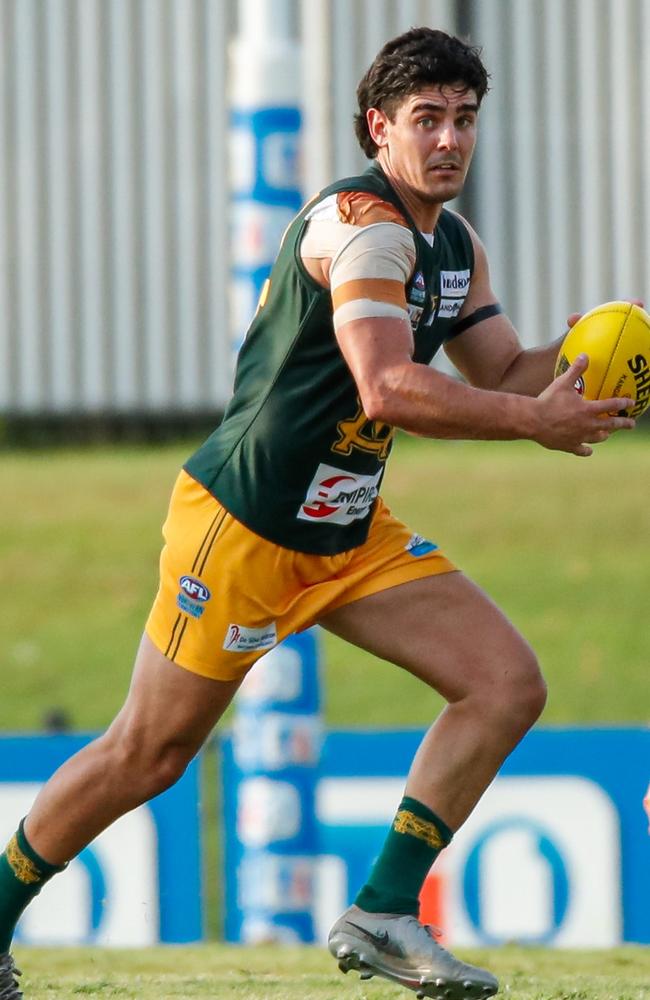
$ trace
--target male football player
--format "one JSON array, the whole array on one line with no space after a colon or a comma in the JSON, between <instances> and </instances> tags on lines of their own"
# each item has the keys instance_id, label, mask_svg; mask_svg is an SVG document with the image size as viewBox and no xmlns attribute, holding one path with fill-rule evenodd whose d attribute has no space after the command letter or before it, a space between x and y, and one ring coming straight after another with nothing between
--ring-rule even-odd
<instances>
[{"instance_id":1,"label":"male football player","mask_svg":"<svg viewBox=\"0 0 650 1000\"><path fill-rule=\"evenodd\" d=\"M372 163L366 174L337 182L314 198L290 225L240 355L234 393L222 424L186 463L174 490L164 531L160 587L145 630L125 704L106 733L71 759L45 785L0 860L0 999L19 998L9 946L18 917L41 886L111 822L175 782L222 714L254 661L288 634L316 623L411 672L444 696L448 705L426 735L413 761L402 801L368 880L330 932L330 949L343 969L387 977L424 996L450 999L490 997L499 987L492 974L459 961L438 944L432 931L418 921L418 895L433 862L466 818L506 757L539 715L545 702L545 685L530 647L488 597L447 560L435 543L415 535L392 515L378 495L395 428L438 439L526 440L580 456L591 455L591 445L634 422L620 413L630 400L586 401L573 388L588 361L583 357L553 382L557 344L525 352L491 288L485 249L467 221L442 206L462 190L475 146L479 109L489 82L477 49L439 31L418 27L386 44L358 86L357 138ZM442 346L465 380L445 376L428 365ZM431 503L446 484L432 480Z\"/></svg>"}]
</instances>

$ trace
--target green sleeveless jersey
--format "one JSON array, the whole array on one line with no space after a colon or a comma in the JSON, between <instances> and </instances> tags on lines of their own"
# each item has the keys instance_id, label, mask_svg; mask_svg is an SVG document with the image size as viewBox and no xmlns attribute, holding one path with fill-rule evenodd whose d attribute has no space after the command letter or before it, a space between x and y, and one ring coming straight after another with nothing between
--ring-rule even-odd
<instances>
[{"instance_id":1,"label":"green sleeveless jersey","mask_svg":"<svg viewBox=\"0 0 650 1000\"><path fill-rule=\"evenodd\" d=\"M417 257L412 276L405 289L414 338L414 362L428 364L441 345L453 335L453 326L468 289L474 264L473 249L467 229L455 215L444 209L436 226L433 248L417 229L378 165L374 164L361 176L342 180L321 192L290 224L271 273L267 296L250 325L238 362L233 396L220 425L185 465L186 471L220 501L234 517L258 534L286 548L314 554L337 554L364 543L395 430L390 425L366 419L355 384L334 335L331 293L313 280L300 261L300 244L309 213L320 200L343 191L369 192L396 206L413 231Z\"/></svg>"}]
</instances>

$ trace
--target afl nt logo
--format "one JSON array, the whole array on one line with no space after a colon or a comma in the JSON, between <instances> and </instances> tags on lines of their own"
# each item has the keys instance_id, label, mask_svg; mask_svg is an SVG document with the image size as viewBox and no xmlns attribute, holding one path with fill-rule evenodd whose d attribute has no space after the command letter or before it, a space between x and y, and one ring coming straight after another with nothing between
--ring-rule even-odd
<instances>
[{"instance_id":1,"label":"afl nt logo","mask_svg":"<svg viewBox=\"0 0 650 1000\"><path fill-rule=\"evenodd\" d=\"M211 596L209 589L197 579L191 576L182 576L179 582L181 589L191 598L196 601L203 603L207 602Z\"/></svg>"}]
</instances>

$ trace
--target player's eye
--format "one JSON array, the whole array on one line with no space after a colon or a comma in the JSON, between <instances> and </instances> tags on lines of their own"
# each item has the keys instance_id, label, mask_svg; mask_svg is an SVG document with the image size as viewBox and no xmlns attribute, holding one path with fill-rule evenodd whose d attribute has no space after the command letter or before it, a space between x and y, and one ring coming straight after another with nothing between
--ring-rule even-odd
<instances>
[{"instance_id":1,"label":"player's eye","mask_svg":"<svg viewBox=\"0 0 650 1000\"><path fill-rule=\"evenodd\" d=\"M424 128L428 128L433 127L434 123L433 118L427 116L418 120L417 124Z\"/></svg>"}]
</instances>

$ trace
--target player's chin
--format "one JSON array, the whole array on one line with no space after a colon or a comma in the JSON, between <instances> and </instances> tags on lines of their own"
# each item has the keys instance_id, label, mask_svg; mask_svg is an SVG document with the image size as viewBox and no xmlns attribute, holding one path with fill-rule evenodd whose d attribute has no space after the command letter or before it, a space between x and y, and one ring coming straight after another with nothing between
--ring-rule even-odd
<instances>
[{"instance_id":1,"label":"player's chin","mask_svg":"<svg viewBox=\"0 0 650 1000\"><path fill-rule=\"evenodd\" d=\"M462 191L464 184L464 176L459 172L451 172L447 173L431 171L427 176L424 186L426 193L431 200L440 201L445 201L450 200L458 196Z\"/></svg>"}]
</instances>

